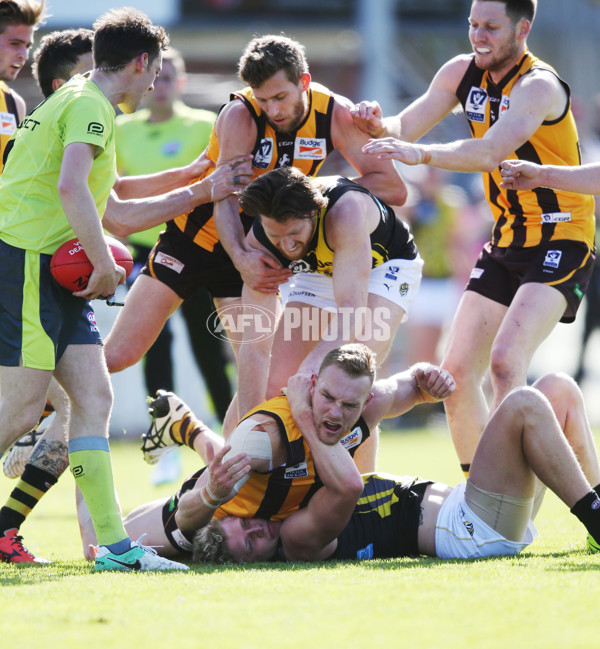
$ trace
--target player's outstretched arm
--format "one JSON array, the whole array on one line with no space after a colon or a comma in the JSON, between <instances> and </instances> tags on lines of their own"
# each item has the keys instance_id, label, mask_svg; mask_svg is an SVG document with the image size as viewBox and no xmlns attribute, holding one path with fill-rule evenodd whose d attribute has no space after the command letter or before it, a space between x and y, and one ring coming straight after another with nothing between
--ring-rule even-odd
<instances>
[{"instance_id":1,"label":"player's outstretched arm","mask_svg":"<svg viewBox=\"0 0 600 649\"><path fill-rule=\"evenodd\" d=\"M501 163L501 172L503 179L501 186L513 190L528 190L537 187L548 187L554 189L578 193L595 195L600 194L600 163L591 163L579 166L539 165L531 162L509 159Z\"/></svg>"}]
</instances>

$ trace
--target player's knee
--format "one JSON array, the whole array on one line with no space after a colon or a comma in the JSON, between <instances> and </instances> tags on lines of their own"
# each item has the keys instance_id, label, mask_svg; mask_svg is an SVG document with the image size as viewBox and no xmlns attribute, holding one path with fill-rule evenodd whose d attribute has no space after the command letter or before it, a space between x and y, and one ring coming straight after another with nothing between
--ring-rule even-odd
<instances>
[{"instance_id":1,"label":"player's knee","mask_svg":"<svg viewBox=\"0 0 600 649\"><path fill-rule=\"evenodd\" d=\"M490 371L493 383L496 385L505 385L509 386L514 385L515 381L525 379L523 375L526 371L519 357L513 348L503 345L497 345L493 347L490 356Z\"/></svg>"},{"instance_id":2,"label":"player's knee","mask_svg":"<svg viewBox=\"0 0 600 649\"><path fill-rule=\"evenodd\" d=\"M545 409L549 407L547 399L538 390L528 386L520 386L509 393L501 403L501 407L514 416L524 425L526 424L540 413L540 410Z\"/></svg>"}]
</instances>

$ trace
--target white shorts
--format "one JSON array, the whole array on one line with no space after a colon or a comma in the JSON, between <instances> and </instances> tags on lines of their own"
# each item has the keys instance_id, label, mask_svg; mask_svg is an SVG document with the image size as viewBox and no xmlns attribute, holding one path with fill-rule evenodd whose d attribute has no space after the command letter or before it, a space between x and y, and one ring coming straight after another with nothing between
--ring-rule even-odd
<instances>
[{"instance_id":1,"label":"white shorts","mask_svg":"<svg viewBox=\"0 0 600 649\"><path fill-rule=\"evenodd\" d=\"M389 261L372 269L370 274L368 290L369 294L375 294L401 307L405 313L402 321L406 320L411 305L418 292L421 280L423 261L418 254L414 260L397 259ZM333 312L337 311L333 288L333 282L332 278L319 273L298 273L279 286L281 301L283 308L289 302L294 301L303 303Z\"/></svg>"},{"instance_id":2,"label":"white shorts","mask_svg":"<svg viewBox=\"0 0 600 649\"><path fill-rule=\"evenodd\" d=\"M463 482L454 488L442 505L436 523L435 540L436 556L443 559L462 558L480 558L488 556L510 555L519 553L532 542L537 535L537 531L534 525L530 520L522 542L508 541L473 513L466 503L464 496L466 484Z\"/></svg>"}]
</instances>

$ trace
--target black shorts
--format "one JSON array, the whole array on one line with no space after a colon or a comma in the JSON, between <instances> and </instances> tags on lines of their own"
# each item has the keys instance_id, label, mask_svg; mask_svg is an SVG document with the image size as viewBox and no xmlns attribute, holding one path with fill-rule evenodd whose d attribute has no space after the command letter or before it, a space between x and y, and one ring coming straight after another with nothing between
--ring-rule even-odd
<instances>
[{"instance_id":1,"label":"black shorts","mask_svg":"<svg viewBox=\"0 0 600 649\"><path fill-rule=\"evenodd\" d=\"M567 301L567 307L560 322L567 323L573 322L592 275L595 253L585 243L569 240L549 241L530 248L502 248L486 243L472 271L466 290L471 290L505 306L509 306L520 286L527 283L539 283L554 287L563 294Z\"/></svg>"},{"instance_id":2,"label":"black shorts","mask_svg":"<svg viewBox=\"0 0 600 649\"><path fill-rule=\"evenodd\" d=\"M161 233L144 266L141 273L157 279L176 292L179 297L184 300L194 294L199 287L205 287L213 298L240 297L243 283L241 276L220 243L216 244L212 252L197 245L178 228L173 222L169 222L165 231Z\"/></svg>"}]
</instances>

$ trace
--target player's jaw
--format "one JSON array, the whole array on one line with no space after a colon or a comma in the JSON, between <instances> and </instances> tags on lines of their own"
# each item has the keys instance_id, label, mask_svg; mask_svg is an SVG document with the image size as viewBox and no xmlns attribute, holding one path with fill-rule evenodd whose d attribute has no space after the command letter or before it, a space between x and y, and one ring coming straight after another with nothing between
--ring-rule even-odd
<instances>
[{"instance_id":1,"label":"player's jaw","mask_svg":"<svg viewBox=\"0 0 600 649\"><path fill-rule=\"evenodd\" d=\"M266 117L268 122L273 129L280 133L292 133L298 129L305 117L306 111L306 107L302 94L295 103L291 106L289 110L285 110L286 107L280 107L284 109L276 112L266 112Z\"/></svg>"}]
</instances>

